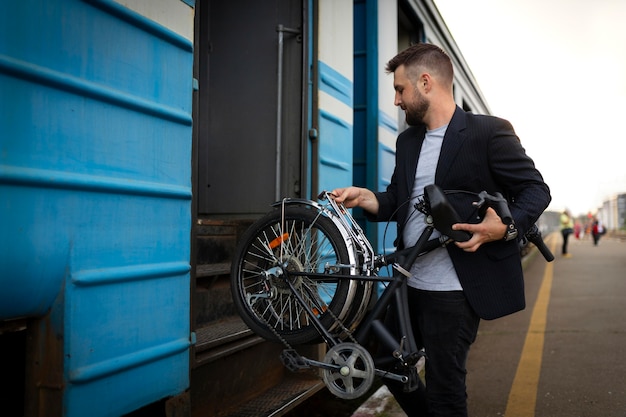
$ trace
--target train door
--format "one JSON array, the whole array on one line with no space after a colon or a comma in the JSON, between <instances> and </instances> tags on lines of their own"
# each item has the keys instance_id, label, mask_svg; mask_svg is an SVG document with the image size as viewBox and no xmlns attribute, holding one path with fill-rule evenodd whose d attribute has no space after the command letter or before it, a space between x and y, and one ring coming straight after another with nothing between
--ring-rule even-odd
<instances>
[{"instance_id":1,"label":"train door","mask_svg":"<svg viewBox=\"0 0 626 417\"><path fill-rule=\"evenodd\" d=\"M304 49L305 12L302 1L282 0L266 1L248 0L224 1L210 0L202 4L199 46L199 90L197 124L198 136L198 215L231 216L257 214L267 211L269 203L284 196L300 196L305 162L303 141L306 122L306 116L303 111L306 95L303 78L306 67Z\"/></svg>"}]
</instances>

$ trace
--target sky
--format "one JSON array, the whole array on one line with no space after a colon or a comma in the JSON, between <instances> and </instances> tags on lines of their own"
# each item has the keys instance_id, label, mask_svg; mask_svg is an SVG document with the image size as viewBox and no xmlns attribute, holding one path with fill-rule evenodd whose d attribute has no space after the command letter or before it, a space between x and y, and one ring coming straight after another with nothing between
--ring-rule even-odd
<instances>
[{"instance_id":1,"label":"sky","mask_svg":"<svg viewBox=\"0 0 626 417\"><path fill-rule=\"evenodd\" d=\"M560 211L567 208L575 215L593 212L614 194L626 192L626 127L622 127L626 114L626 0L434 0L450 32L458 45L488 104L492 114L509 120L513 125L527 153L534 161L551 190L552 200L548 210Z\"/></svg>"}]
</instances>

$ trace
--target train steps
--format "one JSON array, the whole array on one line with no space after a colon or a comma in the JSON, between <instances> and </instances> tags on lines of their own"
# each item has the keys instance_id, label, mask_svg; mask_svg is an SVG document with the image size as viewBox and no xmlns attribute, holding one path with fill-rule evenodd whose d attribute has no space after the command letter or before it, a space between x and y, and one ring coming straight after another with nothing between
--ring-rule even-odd
<instances>
[{"instance_id":1,"label":"train steps","mask_svg":"<svg viewBox=\"0 0 626 417\"><path fill-rule=\"evenodd\" d=\"M235 309L230 292L230 267L233 254L238 238L252 222L251 220L229 220L199 219L195 228L196 252L195 287L192 305L192 327L195 334L195 342L191 357L191 382L190 386L191 412L192 417L277 417L283 415L316 393L324 387L316 371L293 373L285 369L280 362L279 355L283 348L280 344L268 342L257 336L243 323ZM322 345L312 345L301 351L309 357L319 358L323 356Z\"/></svg>"}]
</instances>

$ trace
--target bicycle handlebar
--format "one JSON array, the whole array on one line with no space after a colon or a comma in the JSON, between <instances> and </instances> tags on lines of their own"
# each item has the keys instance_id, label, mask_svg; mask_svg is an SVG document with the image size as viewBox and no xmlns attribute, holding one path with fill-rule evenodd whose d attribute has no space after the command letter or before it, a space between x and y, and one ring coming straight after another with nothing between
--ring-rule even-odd
<instances>
[{"instance_id":1,"label":"bicycle handlebar","mask_svg":"<svg viewBox=\"0 0 626 417\"><path fill-rule=\"evenodd\" d=\"M378 268L396 263L403 264L402 259L412 254L410 253L414 250L413 246L408 248L402 249L388 255L379 257L374 261L374 266ZM440 237L431 239L425 242L422 246L421 251L418 255L424 254L433 250L439 247L443 247L450 239L447 235L441 235Z\"/></svg>"},{"instance_id":2,"label":"bicycle handlebar","mask_svg":"<svg viewBox=\"0 0 626 417\"><path fill-rule=\"evenodd\" d=\"M471 239L471 234L465 231L452 230L452 225L462 221L456 211L448 201L443 191L435 183L424 187L424 201L428 207L426 211L422 203L416 204L416 208L428 215L432 215L434 225L442 234L441 236L422 243L419 254L412 253L415 247L403 249L389 255L380 257L374 260L376 267L390 265L411 254L419 256L446 244L449 240L464 241ZM472 204L477 208L479 217L483 218L488 208L492 206L504 224L513 224L513 218L507 201L500 192L496 192L492 195L483 191L477 194L479 200ZM545 244L536 223L519 240L527 240L536 246L547 262L554 261L554 256ZM317 198L322 199L330 199L334 196L327 192L323 192Z\"/></svg>"},{"instance_id":3,"label":"bicycle handlebar","mask_svg":"<svg viewBox=\"0 0 626 417\"><path fill-rule=\"evenodd\" d=\"M545 244L542 237L541 233L535 223L526 233L524 237L529 241L535 245L542 255L543 255L547 262L552 262L555 258L553 254Z\"/></svg>"},{"instance_id":4,"label":"bicycle handlebar","mask_svg":"<svg viewBox=\"0 0 626 417\"><path fill-rule=\"evenodd\" d=\"M541 233L535 223L526 233L522 238L534 244L547 262L552 262L555 258L554 256L543 240ZM413 247L400 250L375 260L375 267L379 268L387 265L391 265L395 263L401 263L402 258L409 255L413 248ZM428 240L423 246L420 254L424 254L433 250L439 247L443 247L451 239L445 235L441 235L440 237Z\"/></svg>"},{"instance_id":5,"label":"bicycle handlebar","mask_svg":"<svg viewBox=\"0 0 626 417\"><path fill-rule=\"evenodd\" d=\"M479 194L480 201L474 204L479 208L482 217L487 207L490 206L496 211L502 220L503 223L510 224L513 220L507 201L501 194L497 192L492 196L484 191ZM525 234L522 238L534 244L548 263L554 260L554 256L546 245L539 230L537 225L535 223Z\"/></svg>"},{"instance_id":6,"label":"bicycle handlebar","mask_svg":"<svg viewBox=\"0 0 626 417\"><path fill-rule=\"evenodd\" d=\"M425 196L430 206L431 213L434 219L435 225L442 233L447 235L454 240L459 241L468 240L471 235L464 235L451 229L452 224L459 222L459 218L454 209L448 202L444 192L441 191L437 186L433 184L425 187ZM479 201L472 203L478 210L479 216L483 218L488 207L492 207L501 219L502 223L514 226L514 221L507 201L500 192L496 192L492 195L483 190L478 195ZM535 223L525 234L522 238L527 240L533 243L548 262L554 261L554 256L544 243L540 231Z\"/></svg>"},{"instance_id":7,"label":"bicycle handlebar","mask_svg":"<svg viewBox=\"0 0 626 417\"><path fill-rule=\"evenodd\" d=\"M513 222L512 215L509 208L508 203L501 193L497 192L491 195L485 191L478 193L479 201L474 203L474 206L478 208L479 214L481 218L483 218L488 207L492 207L499 216L504 224L509 224Z\"/></svg>"}]
</instances>

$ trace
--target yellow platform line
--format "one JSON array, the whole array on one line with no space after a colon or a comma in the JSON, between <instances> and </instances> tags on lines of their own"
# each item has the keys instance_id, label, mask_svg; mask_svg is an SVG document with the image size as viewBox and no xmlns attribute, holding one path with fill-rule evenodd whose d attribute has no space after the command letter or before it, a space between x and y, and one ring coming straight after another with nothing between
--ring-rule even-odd
<instances>
[{"instance_id":1,"label":"yellow platform line","mask_svg":"<svg viewBox=\"0 0 626 417\"><path fill-rule=\"evenodd\" d=\"M538 296L532 314L520 360L507 402L505 417L534 417L536 404L538 383L541 371L541 367L548 308L553 278L553 262L547 263ZM550 249L554 254L557 239L552 235L549 244Z\"/></svg>"}]
</instances>

